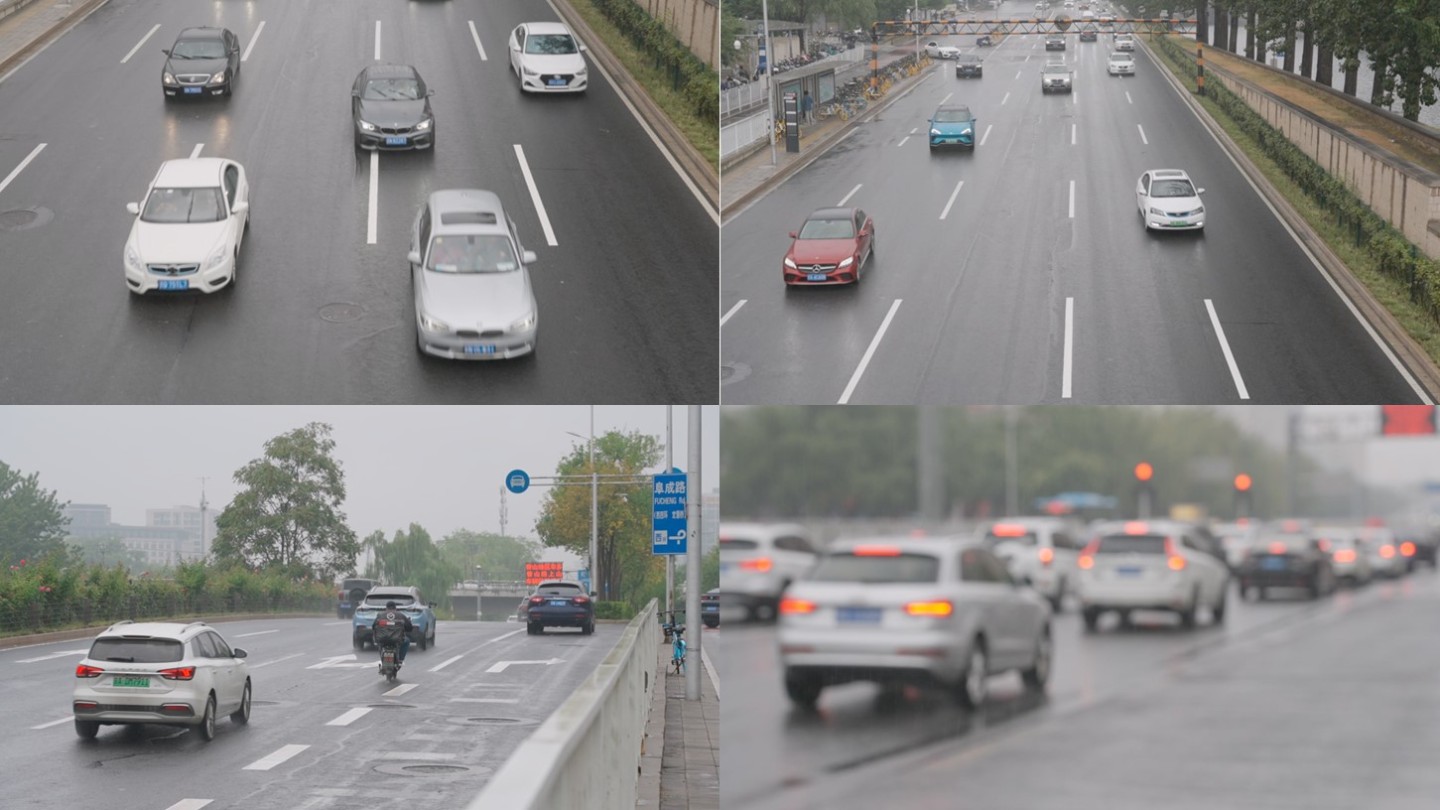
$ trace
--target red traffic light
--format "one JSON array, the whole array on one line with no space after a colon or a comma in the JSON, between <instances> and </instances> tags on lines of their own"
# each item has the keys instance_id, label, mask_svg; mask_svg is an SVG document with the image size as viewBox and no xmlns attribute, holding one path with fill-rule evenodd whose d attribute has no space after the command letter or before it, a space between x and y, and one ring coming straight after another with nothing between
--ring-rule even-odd
<instances>
[{"instance_id":1,"label":"red traffic light","mask_svg":"<svg viewBox=\"0 0 1440 810\"><path fill-rule=\"evenodd\" d=\"M1237 491L1242 492L1248 491L1252 485L1252 478L1247 474L1241 473L1236 476L1234 480L1234 486Z\"/></svg>"},{"instance_id":2,"label":"red traffic light","mask_svg":"<svg viewBox=\"0 0 1440 810\"><path fill-rule=\"evenodd\" d=\"M1134 472L1136 479L1142 482L1146 482L1150 481L1153 475L1153 467L1147 462L1141 462L1136 465Z\"/></svg>"}]
</instances>

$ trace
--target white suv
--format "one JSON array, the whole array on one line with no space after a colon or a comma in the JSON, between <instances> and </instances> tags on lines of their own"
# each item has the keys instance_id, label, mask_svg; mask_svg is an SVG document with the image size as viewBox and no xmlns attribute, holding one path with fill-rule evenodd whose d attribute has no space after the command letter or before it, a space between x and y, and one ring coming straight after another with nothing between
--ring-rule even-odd
<instances>
[{"instance_id":1,"label":"white suv","mask_svg":"<svg viewBox=\"0 0 1440 810\"><path fill-rule=\"evenodd\" d=\"M737 606L745 611L747 619L767 621L775 618L780 597L787 586L807 572L817 559L817 550L805 528L798 525L722 524L720 528L720 599L722 610Z\"/></svg>"},{"instance_id":2,"label":"white suv","mask_svg":"<svg viewBox=\"0 0 1440 810\"><path fill-rule=\"evenodd\" d=\"M213 740L217 715L228 713L233 723L247 724L251 709L251 683L244 649L230 647L215 630L202 622L180 623L137 623L126 620L109 627L95 639L87 656L77 666L73 700L74 722L79 737L94 738L101 724L155 724L197 726L204 741Z\"/></svg>"},{"instance_id":3,"label":"white suv","mask_svg":"<svg viewBox=\"0 0 1440 810\"><path fill-rule=\"evenodd\" d=\"M1042 517L1003 518L1002 520L981 525L979 536L996 555L1005 561L1012 576L1028 583L1049 600L1055 613L1061 613L1065 595L1073 588L1078 570L1077 561L1082 545L1072 532L1069 523L1060 518Z\"/></svg>"},{"instance_id":4,"label":"white suv","mask_svg":"<svg viewBox=\"0 0 1440 810\"><path fill-rule=\"evenodd\" d=\"M1093 538L1078 560L1081 609L1087 631L1095 631L1100 614L1109 610L1119 613L1122 624L1127 624L1132 610L1156 610L1177 612L1184 627L1194 628L1199 607L1209 606L1215 624L1223 621L1230 575L1223 552L1209 535L1188 524L1172 521L1132 521L1104 523L1094 527Z\"/></svg>"}]
</instances>

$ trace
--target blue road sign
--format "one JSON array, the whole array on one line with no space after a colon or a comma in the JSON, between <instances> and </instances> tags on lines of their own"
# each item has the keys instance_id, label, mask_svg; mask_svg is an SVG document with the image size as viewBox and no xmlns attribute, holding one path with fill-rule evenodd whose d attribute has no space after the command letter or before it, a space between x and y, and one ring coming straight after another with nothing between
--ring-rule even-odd
<instances>
[{"instance_id":1,"label":"blue road sign","mask_svg":"<svg viewBox=\"0 0 1440 810\"><path fill-rule=\"evenodd\" d=\"M590 573L588 569L582 569L577 572L577 578L587 593L591 592L593 590L590 583Z\"/></svg>"},{"instance_id":2,"label":"blue road sign","mask_svg":"<svg viewBox=\"0 0 1440 810\"><path fill-rule=\"evenodd\" d=\"M515 494L520 494L526 491L530 484L530 476L524 471L519 469L515 469L506 474L506 488L511 492Z\"/></svg>"},{"instance_id":3,"label":"blue road sign","mask_svg":"<svg viewBox=\"0 0 1440 810\"><path fill-rule=\"evenodd\" d=\"M670 474L655 474L653 478L652 554L684 555L687 550L687 522L686 517L687 501L686 490L688 477L678 471Z\"/></svg>"}]
</instances>

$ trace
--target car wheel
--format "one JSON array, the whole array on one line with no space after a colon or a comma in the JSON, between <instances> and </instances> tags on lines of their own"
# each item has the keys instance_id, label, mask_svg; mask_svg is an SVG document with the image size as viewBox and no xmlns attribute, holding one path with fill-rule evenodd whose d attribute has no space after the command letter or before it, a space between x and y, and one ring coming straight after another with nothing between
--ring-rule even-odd
<instances>
[{"instance_id":1,"label":"car wheel","mask_svg":"<svg viewBox=\"0 0 1440 810\"><path fill-rule=\"evenodd\" d=\"M543 627L537 623L533 622L527 622L527 633L530 635L539 635L543 633Z\"/></svg>"},{"instance_id":2,"label":"car wheel","mask_svg":"<svg viewBox=\"0 0 1440 810\"><path fill-rule=\"evenodd\" d=\"M764 602L753 608L753 615L756 621L763 622L771 622L775 617L775 606L768 602Z\"/></svg>"},{"instance_id":3,"label":"car wheel","mask_svg":"<svg viewBox=\"0 0 1440 810\"><path fill-rule=\"evenodd\" d=\"M1181 626L1187 629L1193 629L1196 625L1196 619L1199 607L1200 593L1198 585L1194 590L1189 606L1180 612L1180 618Z\"/></svg>"},{"instance_id":4,"label":"car wheel","mask_svg":"<svg viewBox=\"0 0 1440 810\"><path fill-rule=\"evenodd\" d=\"M1063 613L1064 598L1066 593L1067 583L1065 578L1061 577L1058 582L1057 589L1055 595L1049 599L1054 613L1057 615Z\"/></svg>"},{"instance_id":5,"label":"car wheel","mask_svg":"<svg viewBox=\"0 0 1440 810\"><path fill-rule=\"evenodd\" d=\"M363 651L365 647L365 644L362 638L358 636L354 636L352 639L354 649Z\"/></svg>"},{"instance_id":6,"label":"car wheel","mask_svg":"<svg viewBox=\"0 0 1440 810\"><path fill-rule=\"evenodd\" d=\"M233 723L243 725L248 723L251 711L251 684L247 678L244 688L240 705L236 711L229 716Z\"/></svg>"},{"instance_id":7,"label":"car wheel","mask_svg":"<svg viewBox=\"0 0 1440 810\"><path fill-rule=\"evenodd\" d=\"M968 664L955 688L955 695L959 703L967 709L976 709L983 703L987 695L988 685L988 661L983 640L977 637L973 642Z\"/></svg>"},{"instance_id":8,"label":"car wheel","mask_svg":"<svg viewBox=\"0 0 1440 810\"><path fill-rule=\"evenodd\" d=\"M419 650L424 651L428 649L428 640L424 633L422 633L418 642Z\"/></svg>"},{"instance_id":9,"label":"car wheel","mask_svg":"<svg viewBox=\"0 0 1440 810\"><path fill-rule=\"evenodd\" d=\"M94 739L97 735L100 724L95 721L89 721L76 719L74 723L77 735L83 739Z\"/></svg>"},{"instance_id":10,"label":"car wheel","mask_svg":"<svg viewBox=\"0 0 1440 810\"><path fill-rule=\"evenodd\" d=\"M785 679L785 688L788 697L795 705L809 711L814 710L824 686L816 676L791 676L787 675Z\"/></svg>"},{"instance_id":11,"label":"car wheel","mask_svg":"<svg viewBox=\"0 0 1440 810\"><path fill-rule=\"evenodd\" d=\"M593 621L585 624L582 628L582 634L587 635L592 635L594 632L594 626Z\"/></svg>"},{"instance_id":12,"label":"car wheel","mask_svg":"<svg viewBox=\"0 0 1440 810\"><path fill-rule=\"evenodd\" d=\"M215 736L215 721L216 703L213 693L207 699L203 717L199 727L199 731L202 739L207 742L213 740Z\"/></svg>"},{"instance_id":13,"label":"car wheel","mask_svg":"<svg viewBox=\"0 0 1440 810\"><path fill-rule=\"evenodd\" d=\"M1048 629L1043 631L1037 642L1037 647L1031 668L1022 671L1022 679L1025 685L1032 690L1039 691L1043 689L1047 682L1051 667L1052 645Z\"/></svg>"},{"instance_id":14,"label":"car wheel","mask_svg":"<svg viewBox=\"0 0 1440 810\"><path fill-rule=\"evenodd\" d=\"M430 637L429 642L429 646L433 648L436 643L436 637L439 630L432 624Z\"/></svg>"},{"instance_id":15,"label":"car wheel","mask_svg":"<svg viewBox=\"0 0 1440 810\"><path fill-rule=\"evenodd\" d=\"M1082 616L1086 631L1090 633L1096 632L1098 628L1099 610L1092 608L1082 608Z\"/></svg>"},{"instance_id":16,"label":"car wheel","mask_svg":"<svg viewBox=\"0 0 1440 810\"><path fill-rule=\"evenodd\" d=\"M1220 597L1218 601L1212 608L1212 619L1213 623L1218 625L1223 623L1226 611L1228 584L1227 582L1227 587L1221 591Z\"/></svg>"}]
</instances>

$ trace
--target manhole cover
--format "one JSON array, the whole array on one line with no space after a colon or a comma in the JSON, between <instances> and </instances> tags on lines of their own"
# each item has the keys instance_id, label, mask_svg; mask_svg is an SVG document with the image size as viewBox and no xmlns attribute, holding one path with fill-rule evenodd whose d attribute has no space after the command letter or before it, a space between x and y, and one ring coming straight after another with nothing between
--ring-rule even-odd
<instances>
[{"instance_id":1,"label":"manhole cover","mask_svg":"<svg viewBox=\"0 0 1440 810\"><path fill-rule=\"evenodd\" d=\"M380 704L369 704L369 708L403 708L412 709L417 707L414 705L389 703L384 703Z\"/></svg>"},{"instance_id":2,"label":"manhole cover","mask_svg":"<svg viewBox=\"0 0 1440 810\"><path fill-rule=\"evenodd\" d=\"M751 373L751 367L743 363L723 363L720 373L722 384L728 384L740 381L748 377Z\"/></svg>"},{"instance_id":3,"label":"manhole cover","mask_svg":"<svg viewBox=\"0 0 1440 810\"><path fill-rule=\"evenodd\" d=\"M403 770L414 773L450 773L464 771L468 771L467 767L454 765L430 764L423 764L421 765L415 765L403 766Z\"/></svg>"},{"instance_id":4,"label":"manhole cover","mask_svg":"<svg viewBox=\"0 0 1440 810\"><path fill-rule=\"evenodd\" d=\"M19 231L34 228L49 223L53 218L53 212L45 208L35 208L31 209L16 209L0 212L0 231Z\"/></svg>"},{"instance_id":5,"label":"manhole cover","mask_svg":"<svg viewBox=\"0 0 1440 810\"><path fill-rule=\"evenodd\" d=\"M469 766L427 762L406 764L400 763L386 763L375 766L374 770L378 772L401 776L424 776L433 778L460 777L468 778L476 774L487 776L492 773L492 769L476 766Z\"/></svg>"},{"instance_id":6,"label":"manhole cover","mask_svg":"<svg viewBox=\"0 0 1440 810\"><path fill-rule=\"evenodd\" d=\"M365 313L364 307L358 304L342 302L328 304L322 307L319 311L320 316L324 321L337 323L353 321L362 318Z\"/></svg>"}]
</instances>

